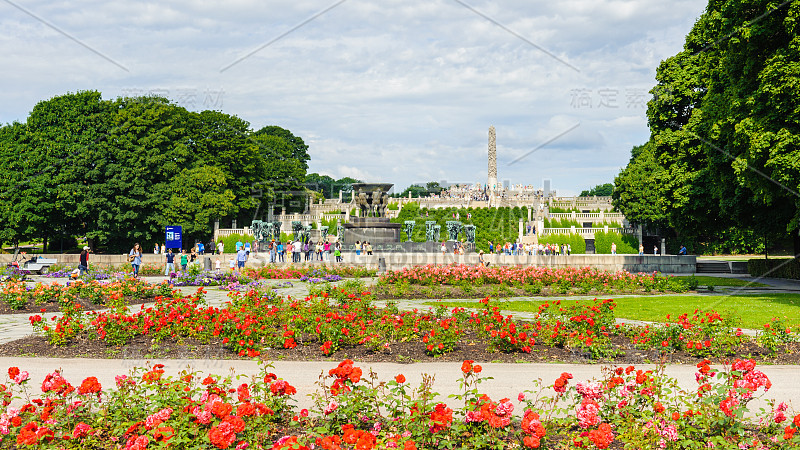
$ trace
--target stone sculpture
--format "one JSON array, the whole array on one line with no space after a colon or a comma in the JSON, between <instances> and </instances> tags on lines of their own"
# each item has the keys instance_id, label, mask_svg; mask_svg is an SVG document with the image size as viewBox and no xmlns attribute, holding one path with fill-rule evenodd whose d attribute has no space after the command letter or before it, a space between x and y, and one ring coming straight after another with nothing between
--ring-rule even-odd
<instances>
[{"instance_id":1,"label":"stone sculpture","mask_svg":"<svg viewBox=\"0 0 800 450\"><path fill-rule=\"evenodd\" d=\"M434 239L432 239L436 242L439 242L441 238L441 227L440 225L436 225L433 227L434 231Z\"/></svg>"},{"instance_id":2,"label":"stone sculpture","mask_svg":"<svg viewBox=\"0 0 800 450\"><path fill-rule=\"evenodd\" d=\"M321 226L320 229L320 233L321 239L323 242L327 240L328 230L329 232L329 226Z\"/></svg>"},{"instance_id":3,"label":"stone sculpture","mask_svg":"<svg viewBox=\"0 0 800 450\"><path fill-rule=\"evenodd\" d=\"M337 238L339 242L342 242L344 238L344 233L345 229L344 225L340 222L338 222L337 225Z\"/></svg>"},{"instance_id":4,"label":"stone sculpture","mask_svg":"<svg viewBox=\"0 0 800 450\"><path fill-rule=\"evenodd\" d=\"M299 240L302 236L302 232L303 226L301 222L299 221L292 221L291 223L293 234L293 239L295 240Z\"/></svg>"},{"instance_id":5,"label":"stone sculpture","mask_svg":"<svg viewBox=\"0 0 800 450\"><path fill-rule=\"evenodd\" d=\"M458 241L458 236L461 230L462 226L461 222L457 221L446 221L446 225L450 241Z\"/></svg>"},{"instance_id":6,"label":"stone sculpture","mask_svg":"<svg viewBox=\"0 0 800 450\"><path fill-rule=\"evenodd\" d=\"M360 209L361 213L361 217L367 217L369 212L369 204L367 200L367 194L360 189L359 190L357 203Z\"/></svg>"},{"instance_id":7,"label":"stone sculpture","mask_svg":"<svg viewBox=\"0 0 800 450\"><path fill-rule=\"evenodd\" d=\"M471 243L475 243L476 226L474 225L464 225L464 230L467 242Z\"/></svg>"},{"instance_id":8,"label":"stone sculpture","mask_svg":"<svg viewBox=\"0 0 800 450\"><path fill-rule=\"evenodd\" d=\"M434 227L437 223L434 221L427 221L425 222L426 230L426 241L428 242L432 242L436 240L435 237Z\"/></svg>"},{"instance_id":9,"label":"stone sculpture","mask_svg":"<svg viewBox=\"0 0 800 450\"><path fill-rule=\"evenodd\" d=\"M312 226L310 225L305 225L302 230L301 233L301 242L305 242L304 243L309 241L312 228Z\"/></svg>"},{"instance_id":10,"label":"stone sculpture","mask_svg":"<svg viewBox=\"0 0 800 450\"><path fill-rule=\"evenodd\" d=\"M265 227L264 223L260 220L254 220L251 224L251 228L255 242L263 242L265 239Z\"/></svg>"},{"instance_id":11,"label":"stone sculpture","mask_svg":"<svg viewBox=\"0 0 800 450\"><path fill-rule=\"evenodd\" d=\"M412 236L416 223L415 221L404 221L406 236L407 234L407 242L412 242Z\"/></svg>"},{"instance_id":12,"label":"stone sculpture","mask_svg":"<svg viewBox=\"0 0 800 450\"><path fill-rule=\"evenodd\" d=\"M281 227L282 223L279 221L275 221L271 224L273 225L272 230L272 239L276 239L274 240L279 241L281 240Z\"/></svg>"}]
</instances>

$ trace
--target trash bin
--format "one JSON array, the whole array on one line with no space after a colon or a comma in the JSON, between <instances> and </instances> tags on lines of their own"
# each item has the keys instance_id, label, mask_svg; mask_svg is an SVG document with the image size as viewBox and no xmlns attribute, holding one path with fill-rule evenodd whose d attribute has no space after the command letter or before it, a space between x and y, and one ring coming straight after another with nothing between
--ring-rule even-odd
<instances>
[{"instance_id":1,"label":"trash bin","mask_svg":"<svg viewBox=\"0 0 800 450\"><path fill-rule=\"evenodd\" d=\"M205 257L204 260L204 270L209 271L213 270L212 269L212 261L210 257Z\"/></svg>"},{"instance_id":2,"label":"trash bin","mask_svg":"<svg viewBox=\"0 0 800 450\"><path fill-rule=\"evenodd\" d=\"M378 274L382 274L386 272L386 265L385 258L383 257L379 257L378 260Z\"/></svg>"}]
</instances>

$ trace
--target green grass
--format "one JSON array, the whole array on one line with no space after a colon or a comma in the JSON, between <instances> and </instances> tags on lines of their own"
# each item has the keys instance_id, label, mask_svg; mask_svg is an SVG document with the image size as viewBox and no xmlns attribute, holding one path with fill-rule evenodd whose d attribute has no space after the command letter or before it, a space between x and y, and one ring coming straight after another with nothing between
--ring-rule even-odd
<instances>
[{"instance_id":1,"label":"green grass","mask_svg":"<svg viewBox=\"0 0 800 450\"><path fill-rule=\"evenodd\" d=\"M725 286L740 287L744 286L751 287L768 287L768 285L762 283L752 282L736 278L719 277L698 275L694 275L695 278L700 286L707 286L711 285L716 286ZM675 278L682 280L687 281L692 277L688 276L676 276Z\"/></svg>"},{"instance_id":2,"label":"green grass","mask_svg":"<svg viewBox=\"0 0 800 450\"><path fill-rule=\"evenodd\" d=\"M713 295L679 295L628 297L615 298L617 306L614 311L617 318L657 322L664 322L668 314L673 319L685 313L691 314L697 309L705 311L713 310L724 316L732 317L736 325L742 328L760 329L774 317L782 319L786 325L794 327L800 326L800 294L756 294L731 296ZM504 311L521 312L537 312L539 306L545 299L534 301L492 302ZM436 302L437 305L443 304L447 306L473 308L480 306L477 302ZM592 301L580 301L589 305Z\"/></svg>"}]
</instances>

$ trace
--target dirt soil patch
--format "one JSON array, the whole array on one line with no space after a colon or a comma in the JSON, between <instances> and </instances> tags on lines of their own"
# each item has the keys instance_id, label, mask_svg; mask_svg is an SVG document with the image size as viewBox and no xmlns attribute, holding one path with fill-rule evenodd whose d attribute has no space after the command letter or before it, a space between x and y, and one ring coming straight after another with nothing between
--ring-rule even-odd
<instances>
[{"instance_id":1,"label":"dirt soil patch","mask_svg":"<svg viewBox=\"0 0 800 450\"><path fill-rule=\"evenodd\" d=\"M662 355L656 351L647 351L634 348L626 338L619 336L613 337L613 346L620 354L613 358L592 359L589 353L572 349L534 345L530 353L506 353L490 351L487 342L474 336L467 336L452 352L436 357L427 355L423 342L401 342L391 343L381 352L362 346L343 348L328 356L322 354L319 343L314 336L308 336L294 349L275 348L263 350L259 357L266 360L317 361L340 361L346 358L367 362L409 363L443 361L459 362L468 359L483 362L514 363L537 362L555 362L585 364L615 364L620 365L654 363L681 364L695 364L702 359L682 351ZM240 356L223 345L221 340L216 339L206 342L191 339L155 341L148 336L138 336L122 346L110 345L103 341L78 338L63 346L51 346L44 337L32 335L0 346L0 356L17 357L92 358L141 359L159 358L168 359L253 359ZM728 363L737 358L752 358L761 364L800 364L800 343L791 344L775 353L750 342L739 348L736 353L710 359L715 363Z\"/></svg>"},{"instance_id":2,"label":"dirt soil patch","mask_svg":"<svg viewBox=\"0 0 800 450\"><path fill-rule=\"evenodd\" d=\"M55 313L60 312L60 306L58 302L46 302L39 304L29 300L24 307L19 309L13 309L6 303L0 301L0 315L13 314L32 314ZM92 311L108 309L109 305L94 303L88 300L78 298L76 301L84 311ZM154 298L141 298L137 299L131 298L126 299L128 305L137 305L154 302Z\"/></svg>"}]
</instances>

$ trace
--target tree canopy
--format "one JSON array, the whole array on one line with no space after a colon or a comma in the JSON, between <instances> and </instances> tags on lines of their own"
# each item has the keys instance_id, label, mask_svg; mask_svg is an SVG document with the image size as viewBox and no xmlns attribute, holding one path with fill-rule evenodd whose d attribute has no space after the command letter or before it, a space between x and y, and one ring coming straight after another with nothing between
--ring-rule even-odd
<instances>
[{"instance_id":1,"label":"tree canopy","mask_svg":"<svg viewBox=\"0 0 800 450\"><path fill-rule=\"evenodd\" d=\"M634 205L657 204L659 211L643 211L640 220L659 220L661 213L678 235L699 241L708 241L734 228L749 230L766 239L792 235L796 241L800 224L800 109L796 95L800 87L800 3L759 0L740 2L712 0L687 36L683 51L661 63L656 74L657 84L653 89L647 112L651 135L646 151L638 151L616 180L618 208L629 217L633 216ZM650 178L633 173L644 168L650 171Z\"/></svg>"},{"instance_id":2,"label":"tree canopy","mask_svg":"<svg viewBox=\"0 0 800 450\"><path fill-rule=\"evenodd\" d=\"M611 196L614 190L614 183L605 183L594 187L589 190L585 190L580 193L579 197L600 196Z\"/></svg>"},{"instance_id":3,"label":"tree canopy","mask_svg":"<svg viewBox=\"0 0 800 450\"><path fill-rule=\"evenodd\" d=\"M0 180L0 239L9 242L64 236L85 236L98 246L111 250L128 249L132 242L151 243L164 241L164 225L183 225L187 240L206 239L211 235L214 220L229 218L248 223L274 195L274 191L301 189L308 160L307 147L300 138L279 127L265 127L258 133L251 131L249 123L235 116L216 111L191 112L160 97L143 97L103 100L99 91L84 91L59 96L37 103L24 123L13 123L0 127L0 168L6 176Z\"/></svg>"}]
</instances>

